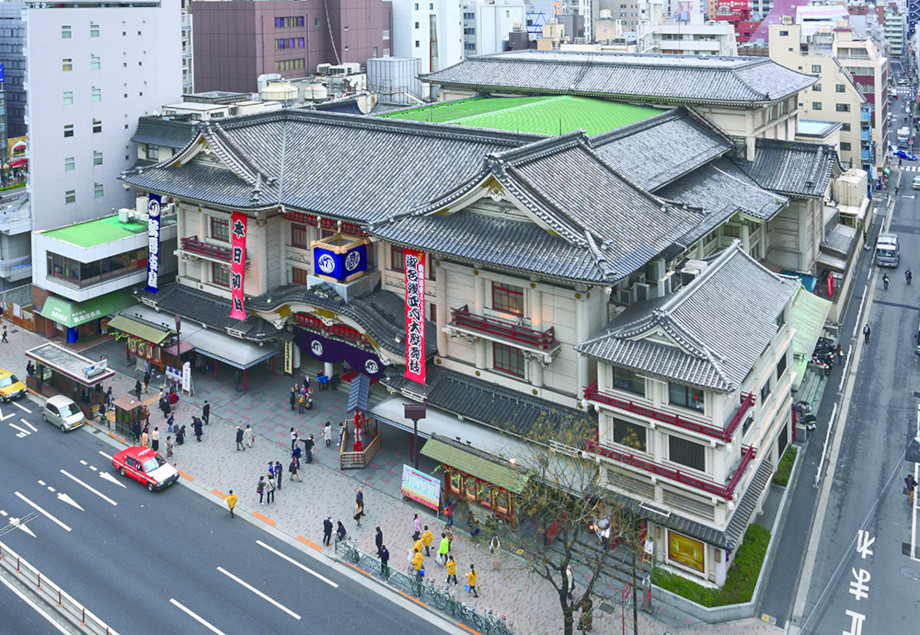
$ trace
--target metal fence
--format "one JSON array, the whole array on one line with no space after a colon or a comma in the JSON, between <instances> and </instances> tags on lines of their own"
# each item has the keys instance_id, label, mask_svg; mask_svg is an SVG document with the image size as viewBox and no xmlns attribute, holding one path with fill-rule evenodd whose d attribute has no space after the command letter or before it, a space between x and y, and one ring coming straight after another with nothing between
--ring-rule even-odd
<instances>
[{"instance_id":1,"label":"metal fence","mask_svg":"<svg viewBox=\"0 0 920 635\"><path fill-rule=\"evenodd\" d=\"M481 613L468 606L463 602L455 598L455 592L450 589L449 585L437 585L432 581L419 581L414 573L397 571L391 565L385 575L379 559L358 550L351 538L335 542L335 553L342 560L380 579L380 581L416 598L425 605L435 608L454 619L461 621L487 635L514 635L503 617L493 614L491 610Z\"/></svg>"}]
</instances>

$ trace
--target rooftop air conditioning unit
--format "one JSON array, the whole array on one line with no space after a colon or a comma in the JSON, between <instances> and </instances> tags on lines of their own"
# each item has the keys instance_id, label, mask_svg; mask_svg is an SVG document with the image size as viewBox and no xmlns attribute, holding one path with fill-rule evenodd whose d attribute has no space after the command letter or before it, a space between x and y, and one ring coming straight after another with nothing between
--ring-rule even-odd
<instances>
[{"instance_id":1,"label":"rooftop air conditioning unit","mask_svg":"<svg viewBox=\"0 0 920 635\"><path fill-rule=\"evenodd\" d=\"M316 70L317 74L329 74L332 65L328 63L324 63L322 64L318 64Z\"/></svg>"}]
</instances>

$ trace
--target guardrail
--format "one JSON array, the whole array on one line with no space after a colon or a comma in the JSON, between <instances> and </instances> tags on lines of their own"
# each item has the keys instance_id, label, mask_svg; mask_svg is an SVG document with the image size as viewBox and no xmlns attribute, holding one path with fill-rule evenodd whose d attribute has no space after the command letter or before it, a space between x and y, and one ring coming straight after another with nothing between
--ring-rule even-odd
<instances>
[{"instance_id":1,"label":"guardrail","mask_svg":"<svg viewBox=\"0 0 920 635\"><path fill-rule=\"evenodd\" d=\"M0 541L0 567L4 574L15 577L18 581L30 588L32 595L55 609L62 619L80 626L85 633L103 633L107 635L118 635L115 631L86 608L17 554Z\"/></svg>"},{"instance_id":2,"label":"guardrail","mask_svg":"<svg viewBox=\"0 0 920 635\"><path fill-rule=\"evenodd\" d=\"M381 582L392 585L405 594L410 594L427 606L433 606L443 613L468 624L486 635L514 635L503 617L494 615L490 609L485 613L480 613L455 598L448 584L442 587L431 581L419 581L414 577L388 566L385 574L378 558L362 552L352 544L352 539L336 540L334 544L336 555L349 564L373 576L379 576ZM403 564L406 560L399 559Z\"/></svg>"}]
</instances>

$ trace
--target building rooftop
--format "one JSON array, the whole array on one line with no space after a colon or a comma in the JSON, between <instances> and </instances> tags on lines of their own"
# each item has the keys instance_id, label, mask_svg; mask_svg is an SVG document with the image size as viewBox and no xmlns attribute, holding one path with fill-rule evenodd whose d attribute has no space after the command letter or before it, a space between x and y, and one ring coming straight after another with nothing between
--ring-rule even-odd
<instances>
[{"instance_id":1,"label":"building rooftop","mask_svg":"<svg viewBox=\"0 0 920 635\"><path fill-rule=\"evenodd\" d=\"M660 110L648 107L573 96L557 96L507 97L478 97L446 102L384 114L383 117L407 120L443 123L516 132L528 132L540 134L562 134L581 129L590 135L606 132L660 114Z\"/></svg>"},{"instance_id":2,"label":"building rooftop","mask_svg":"<svg viewBox=\"0 0 920 635\"><path fill-rule=\"evenodd\" d=\"M45 236L86 248L94 247L124 238L147 232L147 222L120 222L118 215L114 215L42 232Z\"/></svg>"}]
</instances>

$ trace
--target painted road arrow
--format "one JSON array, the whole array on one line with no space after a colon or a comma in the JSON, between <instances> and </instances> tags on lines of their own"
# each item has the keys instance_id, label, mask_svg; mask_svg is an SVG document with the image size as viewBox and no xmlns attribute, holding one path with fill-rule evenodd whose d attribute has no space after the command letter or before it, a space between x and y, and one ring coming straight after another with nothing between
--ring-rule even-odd
<instances>
[{"instance_id":1,"label":"painted road arrow","mask_svg":"<svg viewBox=\"0 0 920 635\"><path fill-rule=\"evenodd\" d=\"M101 471L97 474L102 478L121 487L126 488L126 485L119 480L118 480L110 474L106 472L101 472Z\"/></svg>"},{"instance_id":2,"label":"painted road arrow","mask_svg":"<svg viewBox=\"0 0 920 635\"><path fill-rule=\"evenodd\" d=\"M66 503L75 507L81 511L86 511L68 495L63 493L58 492L57 497L60 501Z\"/></svg>"},{"instance_id":3,"label":"painted road arrow","mask_svg":"<svg viewBox=\"0 0 920 635\"><path fill-rule=\"evenodd\" d=\"M16 416L16 413L12 413L4 415L2 412L2 409L0 409L0 422L4 421L9 418Z\"/></svg>"}]
</instances>

